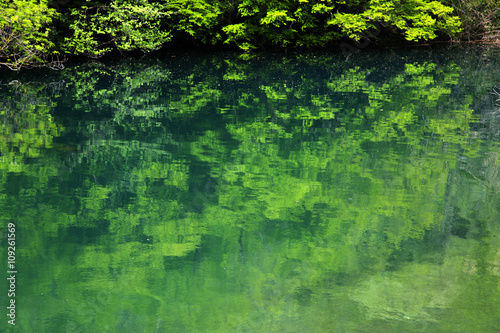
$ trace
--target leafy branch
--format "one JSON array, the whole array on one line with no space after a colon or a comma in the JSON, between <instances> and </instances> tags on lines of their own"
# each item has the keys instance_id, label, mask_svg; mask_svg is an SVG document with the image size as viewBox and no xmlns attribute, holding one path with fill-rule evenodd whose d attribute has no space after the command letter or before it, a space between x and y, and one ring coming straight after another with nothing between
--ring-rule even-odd
<instances>
[{"instance_id":1,"label":"leafy branch","mask_svg":"<svg viewBox=\"0 0 500 333\"><path fill-rule=\"evenodd\" d=\"M48 66L55 69L62 68L62 62L59 58L59 54L54 49L54 44L49 38L50 30L48 27L57 15L56 10L48 8L46 0L38 2L32 0L13 0L12 2L0 1L0 64L14 70L18 70L24 67L35 67Z\"/></svg>"}]
</instances>

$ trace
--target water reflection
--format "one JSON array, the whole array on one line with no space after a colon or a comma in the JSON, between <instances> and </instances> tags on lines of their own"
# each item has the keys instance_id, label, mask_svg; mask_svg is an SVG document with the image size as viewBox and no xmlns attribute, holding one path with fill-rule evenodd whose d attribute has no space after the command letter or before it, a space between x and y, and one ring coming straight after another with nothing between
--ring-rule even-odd
<instances>
[{"instance_id":1,"label":"water reflection","mask_svg":"<svg viewBox=\"0 0 500 333\"><path fill-rule=\"evenodd\" d=\"M494 333L499 315L498 189L498 126L494 106L484 101L483 81L477 90L463 88L471 63L465 54L444 52L436 56L419 53L386 54L383 66L377 53L351 65L335 55L311 56L269 56L245 62L229 56L119 64L86 64L55 74L54 82L65 82L62 90L48 90L43 82L23 85L23 90L3 85L0 181L2 221L17 224L19 237L19 300L18 325L25 331L118 332L375 332L477 330Z\"/></svg>"}]
</instances>

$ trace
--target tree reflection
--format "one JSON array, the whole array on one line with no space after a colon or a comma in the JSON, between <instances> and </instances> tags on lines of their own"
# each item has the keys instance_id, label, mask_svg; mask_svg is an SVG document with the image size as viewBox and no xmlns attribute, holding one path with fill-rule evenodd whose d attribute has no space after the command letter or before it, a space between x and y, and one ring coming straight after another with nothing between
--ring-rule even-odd
<instances>
[{"instance_id":1,"label":"tree reflection","mask_svg":"<svg viewBox=\"0 0 500 333\"><path fill-rule=\"evenodd\" d=\"M454 62L408 61L389 71L364 62L357 66L339 65L335 58L298 58L271 58L268 62L210 58L192 61L189 68L156 62L149 64L87 65L64 72L65 88L59 95L46 95L42 90L4 91L1 160L2 207L10 212L2 220L15 220L26 239L23 261L34 273L24 292L27 301L20 321L25 330L34 329L33 322L48 322L56 332L72 326L105 332L113 329L153 331L159 327L167 331L303 331L318 327L335 327L340 330L362 330L363 326L385 321L394 328L406 330L421 324L444 329L457 314L451 308L476 297L467 290L492 285L498 276L498 256L494 241L498 202L498 147L488 144L487 134L475 135L478 122L472 95L455 96L452 89L460 83L462 69ZM494 298L487 298L480 306L491 306ZM70 322L57 322L64 316L71 318ZM19 184L20 191L9 190Z\"/></svg>"}]
</instances>

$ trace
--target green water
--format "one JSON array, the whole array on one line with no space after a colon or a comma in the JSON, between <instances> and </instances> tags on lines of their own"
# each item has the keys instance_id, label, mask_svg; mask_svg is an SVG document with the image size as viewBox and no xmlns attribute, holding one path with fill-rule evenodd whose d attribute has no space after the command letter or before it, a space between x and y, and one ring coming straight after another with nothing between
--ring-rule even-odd
<instances>
[{"instance_id":1,"label":"green water","mask_svg":"<svg viewBox=\"0 0 500 333\"><path fill-rule=\"evenodd\" d=\"M494 87L500 83L500 49L469 49L364 51L346 58L339 54L263 54L244 60L234 55L182 55L120 62L70 63L65 71L0 72L0 199L2 280L0 290L3 311L0 329L9 332L464 332L498 332L500 328L500 106L495 105ZM8 268L8 224L15 225L15 264ZM8 296L10 272L15 269L15 296ZM9 323L9 303L15 300L15 326Z\"/></svg>"}]
</instances>

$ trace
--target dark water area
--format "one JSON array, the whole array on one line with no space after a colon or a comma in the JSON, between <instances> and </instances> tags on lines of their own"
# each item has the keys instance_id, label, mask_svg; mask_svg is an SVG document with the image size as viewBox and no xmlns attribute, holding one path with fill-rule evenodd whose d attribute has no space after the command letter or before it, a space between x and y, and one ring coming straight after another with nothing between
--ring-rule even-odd
<instances>
[{"instance_id":1,"label":"dark water area","mask_svg":"<svg viewBox=\"0 0 500 333\"><path fill-rule=\"evenodd\" d=\"M364 50L347 58L340 53L256 54L245 59L234 54L174 54L157 59L131 59L114 62L69 63L64 71L36 70L0 73L0 254L3 270L0 291L3 310L1 332L498 332L500 328L500 107L497 103L500 81L500 48L468 48Z\"/></svg>"}]
</instances>

